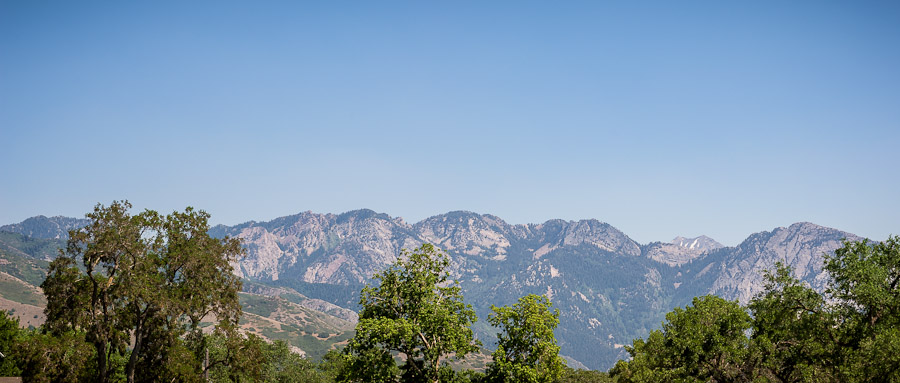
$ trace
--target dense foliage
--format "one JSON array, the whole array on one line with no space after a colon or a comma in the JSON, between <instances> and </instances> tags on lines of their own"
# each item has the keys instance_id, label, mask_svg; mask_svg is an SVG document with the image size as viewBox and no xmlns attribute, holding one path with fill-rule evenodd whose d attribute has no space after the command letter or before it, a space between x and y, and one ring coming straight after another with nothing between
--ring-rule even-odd
<instances>
[{"instance_id":1,"label":"dense foliage","mask_svg":"<svg viewBox=\"0 0 900 383\"><path fill-rule=\"evenodd\" d=\"M668 314L662 330L652 332L646 340L638 339L628 350L632 357L631 361L620 361L610 372L620 382L702 381L727 382L900 382L900 237L893 236L881 243L847 242L831 256L826 257L825 268L832 277L827 290L821 294L794 278L788 268L779 264L776 270L767 273L765 290L755 297L746 309L714 296L696 298L692 305Z\"/></svg>"},{"instance_id":2,"label":"dense foliage","mask_svg":"<svg viewBox=\"0 0 900 383\"><path fill-rule=\"evenodd\" d=\"M487 375L492 381L499 382L550 383L559 379L565 365L564 361L558 356L559 350L553 332L559 322L559 311L551 309L552 304L547 297L530 294L521 298L511 307L492 307L493 314L489 318L490 323L504 332L498 334L498 348L493 354L493 361L489 366Z\"/></svg>"},{"instance_id":3,"label":"dense foliage","mask_svg":"<svg viewBox=\"0 0 900 383\"><path fill-rule=\"evenodd\" d=\"M747 340L744 333L750 326L750 317L737 303L725 300L716 296L706 296L693 299L693 304L682 309L677 308L666 316L667 321L661 330L653 330L645 341L641 339L636 340L632 346L627 348L633 359L628 362L619 362L613 370L615 376L626 382L707 381L721 382L738 380L742 373L741 365L746 356Z\"/></svg>"},{"instance_id":4,"label":"dense foliage","mask_svg":"<svg viewBox=\"0 0 900 383\"><path fill-rule=\"evenodd\" d=\"M395 370L391 352L402 354L405 361L400 370L404 381L440 381L441 361L451 355L461 359L467 354L478 350L479 343L474 339L471 324L477 320L474 310L464 302L458 283L450 280L447 270L450 258L430 244L425 244L413 251L403 251L399 260L391 267L373 277L379 282L377 286L367 286L362 291L360 301L361 310L355 336L346 347L353 366L349 379L364 381L385 381L394 380Z\"/></svg>"}]
</instances>

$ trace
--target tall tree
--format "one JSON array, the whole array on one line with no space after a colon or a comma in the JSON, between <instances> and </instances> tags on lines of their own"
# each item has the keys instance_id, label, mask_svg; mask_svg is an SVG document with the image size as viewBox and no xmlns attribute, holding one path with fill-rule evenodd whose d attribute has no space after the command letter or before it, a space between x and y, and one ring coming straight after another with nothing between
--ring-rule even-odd
<instances>
[{"instance_id":1,"label":"tall tree","mask_svg":"<svg viewBox=\"0 0 900 383\"><path fill-rule=\"evenodd\" d=\"M766 272L764 290L753 299L748 306L753 314L752 325L750 366L752 373L760 379L781 382L838 382L842 380L837 376L836 354L841 349L838 345L839 322L823 296L791 275L790 268L778 262L774 271Z\"/></svg>"},{"instance_id":2,"label":"tall tree","mask_svg":"<svg viewBox=\"0 0 900 383\"><path fill-rule=\"evenodd\" d=\"M440 362L451 354L458 358L477 350L478 342L474 340L470 325L478 319L472 307L464 303L460 287L456 281L451 281L447 269L450 263L448 256L430 244L425 244L411 252L404 250L396 263L374 277L379 282L377 286L367 286L362 290L360 300L361 310L355 336L350 342L346 350L352 357L348 378L367 381L395 379L391 352L401 353L406 360L402 368L404 381L439 381L441 367Z\"/></svg>"},{"instance_id":3,"label":"tall tree","mask_svg":"<svg viewBox=\"0 0 900 383\"><path fill-rule=\"evenodd\" d=\"M833 279L827 292L837 304L835 312L840 318L839 359L842 374L841 381L900 381L900 236L890 236L886 241L872 244L867 241L855 242L845 242L843 247L836 250L834 255L826 258L825 267Z\"/></svg>"},{"instance_id":4,"label":"tall tree","mask_svg":"<svg viewBox=\"0 0 900 383\"><path fill-rule=\"evenodd\" d=\"M177 376L193 369L183 365L195 361L197 353L187 349L182 339L186 332L200 337L200 320L210 314L218 319L220 329L233 329L240 315L237 293L240 289L240 281L232 272L232 264L243 252L239 240L232 238L217 239L209 236L208 213L190 208L164 216L150 209L134 216L129 213L131 206L127 201L115 202L107 207L99 204L86 216L92 222L83 229L71 231L65 252L51 263L47 278L42 286L47 297L47 329L58 334L77 329L85 331L87 341L94 345L96 352L98 382L108 382L113 355L126 355L126 347L131 346L131 352L125 367L127 381L150 380L171 375Z\"/></svg>"},{"instance_id":5,"label":"tall tree","mask_svg":"<svg viewBox=\"0 0 900 383\"><path fill-rule=\"evenodd\" d=\"M565 366L564 361L558 355L559 350L553 332L559 323L559 310L551 310L552 303L547 297L530 294L521 298L511 307L491 307L493 312L489 317L490 323L503 331L498 334L498 348L493 354L493 360L488 369L488 375L494 382L513 382L548 383L556 381L560 376Z\"/></svg>"},{"instance_id":6,"label":"tall tree","mask_svg":"<svg viewBox=\"0 0 900 383\"><path fill-rule=\"evenodd\" d=\"M16 364L17 352L23 337L22 331L19 327L19 319L10 315L5 311L0 310L0 376L19 376L21 371Z\"/></svg>"}]
</instances>

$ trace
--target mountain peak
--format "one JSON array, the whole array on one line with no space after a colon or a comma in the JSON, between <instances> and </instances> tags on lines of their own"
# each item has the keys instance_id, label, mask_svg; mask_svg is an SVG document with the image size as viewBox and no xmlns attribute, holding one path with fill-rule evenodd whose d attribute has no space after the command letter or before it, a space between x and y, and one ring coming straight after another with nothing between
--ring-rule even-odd
<instances>
[{"instance_id":1,"label":"mountain peak","mask_svg":"<svg viewBox=\"0 0 900 383\"><path fill-rule=\"evenodd\" d=\"M784 229L793 232L812 232L833 231L837 232L839 230L809 222L797 222Z\"/></svg>"},{"instance_id":2,"label":"mountain peak","mask_svg":"<svg viewBox=\"0 0 900 383\"><path fill-rule=\"evenodd\" d=\"M374 211L370 209L359 209L357 210L349 211L341 214L337 216L336 221L339 223L344 222L351 219L351 218L359 220L374 219L382 219L387 221L391 221L394 219L385 213L379 213Z\"/></svg>"},{"instance_id":3,"label":"mountain peak","mask_svg":"<svg viewBox=\"0 0 900 383\"><path fill-rule=\"evenodd\" d=\"M455 210L457 211L452 211L442 214L434 215L423 220L419 223L440 221L444 222L451 221L455 221L464 222L470 220L482 220L485 218L497 218L490 215L484 215L470 211L462 210Z\"/></svg>"},{"instance_id":4,"label":"mountain peak","mask_svg":"<svg viewBox=\"0 0 900 383\"><path fill-rule=\"evenodd\" d=\"M59 239L68 240L68 230L78 229L87 225L91 222L87 219L72 218L60 216L48 217L40 215L25 220L20 223L0 226L0 231L12 232L35 238L46 239Z\"/></svg>"},{"instance_id":5,"label":"mountain peak","mask_svg":"<svg viewBox=\"0 0 900 383\"><path fill-rule=\"evenodd\" d=\"M707 236L703 235L697 237L689 238L679 236L673 239L670 243L675 245L693 250L704 251L712 250L724 247L722 244Z\"/></svg>"},{"instance_id":6,"label":"mountain peak","mask_svg":"<svg viewBox=\"0 0 900 383\"><path fill-rule=\"evenodd\" d=\"M723 245L704 235L688 238L679 236L667 243L657 242L649 244L644 248L644 255L653 260L673 266L681 266L699 258L707 252L725 247Z\"/></svg>"}]
</instances>

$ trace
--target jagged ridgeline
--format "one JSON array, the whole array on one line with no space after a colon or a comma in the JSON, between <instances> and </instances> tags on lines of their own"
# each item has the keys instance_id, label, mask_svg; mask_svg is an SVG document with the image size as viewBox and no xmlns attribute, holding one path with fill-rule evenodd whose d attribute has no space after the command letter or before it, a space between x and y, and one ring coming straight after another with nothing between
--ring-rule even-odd
<instances>
[{"instance_id":1,"label":"jagged ridgeline","mask_svg":"<svg viewBox=\"0 0 900 383\"><path fill-rule=\"evenodd\" d=\"M692 297L711 293L746 303L762 286L762 271L781 261L793 267L798 277L821 289L827 277L822 270L822 256L841 246L841 239L861 239L852 234L804 222L755 234L736 247L724 247L709 237L683 238L641 245L611 225L595 220L572 221L552 220L540 224L512 225L495 216L463 212L453 212L428 218L415 224L367 209L337 215L306 212L269 221L211 228L211 234L218 237L228 235L242 238L248 251L247 257L234 266L237 273L252 282L258 294L261 284L298 292L307 308L315 306L338 312L342 309L357 310L358 293L373 275L393 263L402 248L412 249L428 241L451 255L453 276L460 281L466 301L474 306L481 320L475 326L476 334L489 346L497 331L485 322L491 305L509 305L528 293L548 295L561 315L556 334L562 352L571 366L606 370L626 355L623 346L659 327L667 312L690 303ZM0 227L0 231L9 231L43 238L64 239L64 230L79 225L63 217L36 217L19 224ZM348 326L343 322L321 319L319 326L338 344L345 338L337 333ZM291 302L274 304L255 299L254 306L286 315ZM345 310L342 320L354 320ZM320 354L321 345L315 345L313 354ZM283 300L291 294L279 293Z\"/></svg>"}]
</instances>

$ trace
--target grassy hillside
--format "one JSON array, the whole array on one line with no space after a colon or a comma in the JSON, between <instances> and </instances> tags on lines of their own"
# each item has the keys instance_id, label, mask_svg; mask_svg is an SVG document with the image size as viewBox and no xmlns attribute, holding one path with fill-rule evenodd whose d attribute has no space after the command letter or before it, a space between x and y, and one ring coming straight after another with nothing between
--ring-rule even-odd
<instances>
[{"instance_id":1,"label":"grassy hillside","mask_svg":"<svg viewBox=\"0 0 900 383\"><path fill-rule=\"evenodd\" d=\"M42 259L44 255L53 254L58 247L57 240L35 240L15 233L0 232L0 309L8 312L19 319L22 327L39 326L45 321L43 310L46 304L46 300L39 286L46 277L48 262Z\"/></svg>"},{"instance_id":2,"label":"grassy hillside","mask_svg":"<svg viewBox=\"0 0 900 383\"><path fill-rule=\"evenodd\" d=\"M303 353L308 357L318 360L329 350L342 347L353 335L354 323L305 307L299 304L278 296L268 296L246 293L239 293L244 312L241 322L241 328L250 333L256 334L271 340L283 340L293 346L294 350Z\"/></svg>"},{"instance_id":3,"label":"grassy hillside","mask_svg":"<svg viewBox=\"0 0 900 383\"><path fill-rule=\"evenodd\" d=\"M0 231L0 250L20 256L44 260L50 260L54 258L58 255L60 249L65 247L65 241L60 239L46 239L34 238L11 232Z\"/></svg>"}]
</instances>

